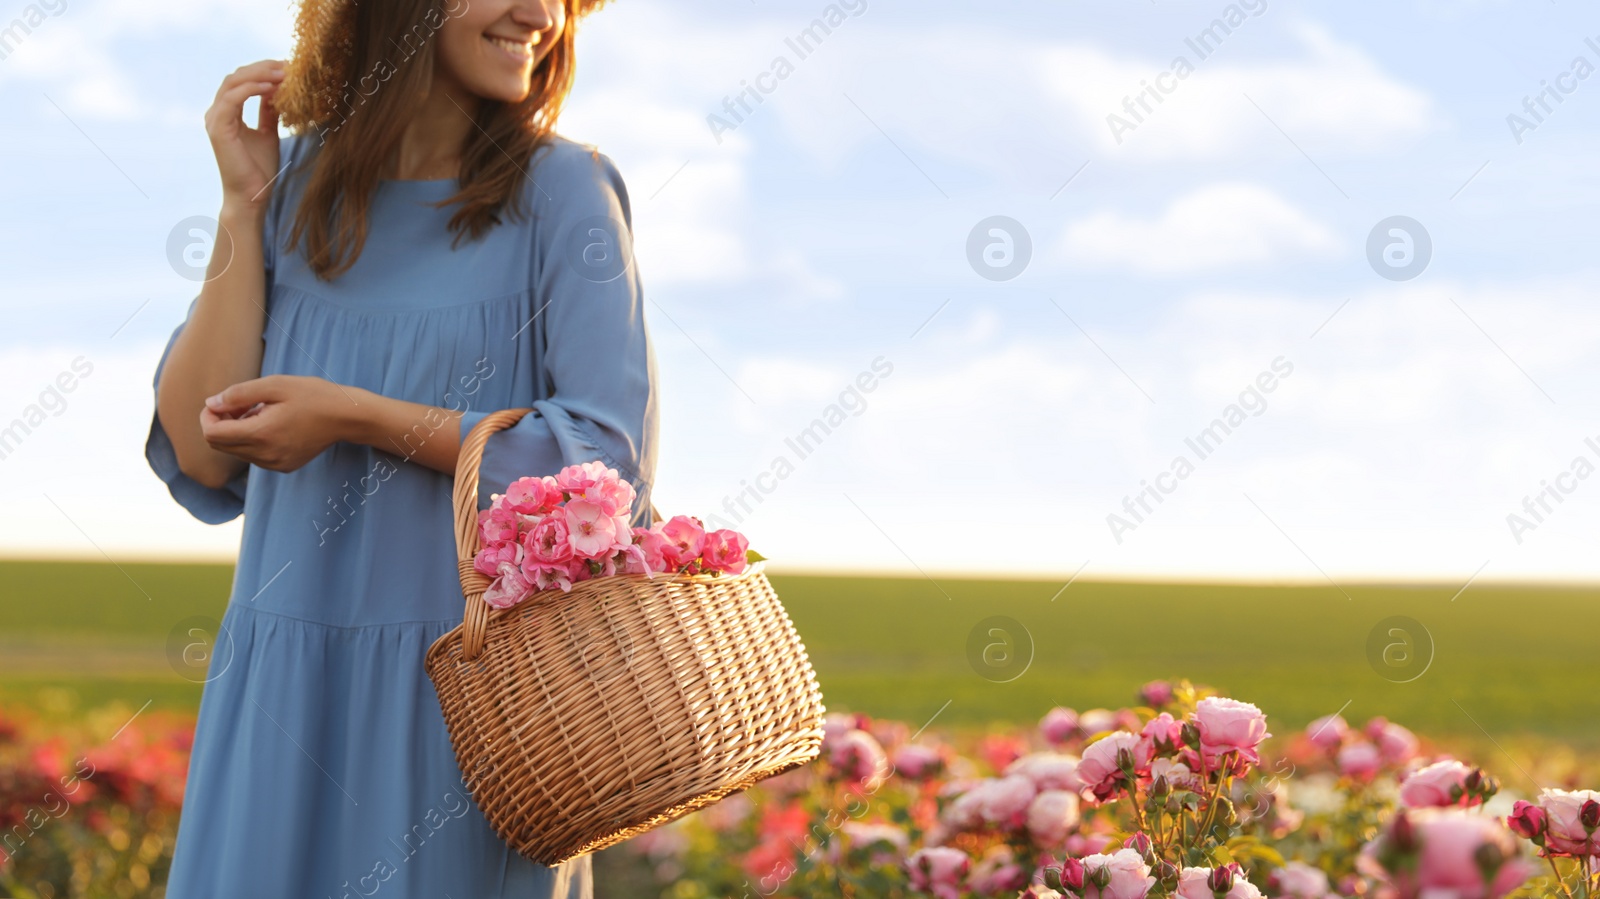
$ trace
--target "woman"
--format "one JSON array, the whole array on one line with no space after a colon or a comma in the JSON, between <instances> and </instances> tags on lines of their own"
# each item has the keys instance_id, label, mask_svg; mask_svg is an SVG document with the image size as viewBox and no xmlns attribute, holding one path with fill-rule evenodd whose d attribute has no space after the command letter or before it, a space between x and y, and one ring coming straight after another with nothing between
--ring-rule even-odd
<instances>
[{"instance_id":1,"label":"woman","mask_svg":"<svg viewBox=\"0 0 1600 899\"><path fill-rule=\"evenodd\" d=\"M168 898L263 897L588 897L592 887L586 858L550 870L518 856L497 838L471 802L422 663L428 645L463 619L452 533L451 482L462 435L492 409L532 406L535 412L489 441L482 468L482 501L518 476L552 474L568 464L599 459L636 484L635 525L648 523L657 431L653 356L644 330L640 281L629 252L630 212L623 181L608 158L551 132L573 76L573 23L599 0L305 0L293 63L257 62L226 77L205 120L222 178L224 202L207 280L159 366L147 458L180 504L211 524L246 516L233 589L202 700ZM258 128L244 125L243 104L260 97ZM278 142L278 117L299 135Z\"/></svg>"}]
</instances>

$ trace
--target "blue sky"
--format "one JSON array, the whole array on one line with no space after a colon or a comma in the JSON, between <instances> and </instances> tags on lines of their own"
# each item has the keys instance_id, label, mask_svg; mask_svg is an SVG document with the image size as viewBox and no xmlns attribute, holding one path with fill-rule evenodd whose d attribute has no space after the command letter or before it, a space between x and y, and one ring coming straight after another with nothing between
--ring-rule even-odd
<instances>
[{"instance_id":1,"label":"blue sky","mask_svg":"<svg viewBox=\"0 0 1600 899\"><path fill-rule=\"evenodd\" d=\"M767 555L790 567L1099 576L1478 580L1599 576L1600 477L1559 476L1600 460L1594 381L1600 313L1594 306L1597 118L1600 56L1600 15L1573 2L1249 3L1203 59L1189 43L1231 4L1159 0L1052 4L856 3L803 60L789 45L829 4L618 0L582 25L578 84L560 129L607 152L627 179L662 380L664 443L657 503L670 512L714 513L877 360L892 367L854 413L737 523ZM239 531L196 524L170 502L141 459L154 361L196 289L167 262L168 234L188 216L215 214L221 195L200 118L223 74L248 61L288 54L290 11L273 3L61 0L0 64L0 185L7 213L0 220L0 419L10 421L80 355L94 365L66 404L0 464L0 553L229 556ZM1397 214L1416 221L1432 243L1431 259L1408 281L1381 277L1366 248L1374 225ZM1006 281L983 277L966 250L975 225L995 215L1020 223L1033 247L1026 267ZM1245 418L1201 460L1188 444L1276 364L1293 370L1247 400ZM707 119L757 76L774 90L721 141ZM1107 123L1148 83L1170 89L1131 131ZM1507 124L1546 84L1563 86L1536 128ZM782 80L766 77L781 54L793 64ZM28 5L0 5L0 28ZM1187 455L1192 472L1163 478Z\"/></svg>"}]
</instances>

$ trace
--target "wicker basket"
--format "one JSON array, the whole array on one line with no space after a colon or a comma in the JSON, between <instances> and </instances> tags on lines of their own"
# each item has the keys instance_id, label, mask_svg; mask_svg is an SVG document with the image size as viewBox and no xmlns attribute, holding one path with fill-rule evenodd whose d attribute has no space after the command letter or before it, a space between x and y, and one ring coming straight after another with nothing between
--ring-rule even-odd
<instances>
[{"instance_id":1,"label":"wicker basket","mask_svg":"<svg viewBox=\"0 0 1600 899\"><path fill-rule=\"evenodd\" d=\"M821 749L823 704L806 651L759 563L738 576L614 576L579 582L570 592L542 591L509 610L492 610L481 598L490 581L471 567L479 542L476 483L487 437L521 419L528 409L492 412L462 441L453 501L459 568L466 606L464 623L432 644L425 658L465 782L489 823L518 853L549 866L630 838L815 758Z\"/></svg>"}]
</instances>

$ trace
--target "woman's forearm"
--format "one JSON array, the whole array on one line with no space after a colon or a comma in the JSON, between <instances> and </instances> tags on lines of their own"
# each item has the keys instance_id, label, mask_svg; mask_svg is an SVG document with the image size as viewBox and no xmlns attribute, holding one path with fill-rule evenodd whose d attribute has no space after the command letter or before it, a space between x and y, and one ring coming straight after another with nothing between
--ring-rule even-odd
<instances>
[{"instance_id":1,"label":"woman's forearm","mask_svg":"<svg viewBox=\"0 0 1600 899\"><path fill-rule=\"evenodd\" d=\"M206 278L190 318L173 345L163 368L157 393L157 415L172 442L181 471L203 484L219 488L247 465L240 458L212 449L202 434L200 414L207 398L234 384L260 376L265 318L265 284L262 242L265 206L237 209L224 205Z\"/></svg>"},{"instance_id":2,"label":"woman's forearm","mask_svg":"<svg viewBox=\"0 0 1600 899\"><path fill-rule=\"evenodd\" d=\"M384 397L364 390L352 390L355 401L348 413L351 417L345 429L344 439L391 453L435 471L454 474L459 453L461 412Z\"/></svg>"}]
</instances>

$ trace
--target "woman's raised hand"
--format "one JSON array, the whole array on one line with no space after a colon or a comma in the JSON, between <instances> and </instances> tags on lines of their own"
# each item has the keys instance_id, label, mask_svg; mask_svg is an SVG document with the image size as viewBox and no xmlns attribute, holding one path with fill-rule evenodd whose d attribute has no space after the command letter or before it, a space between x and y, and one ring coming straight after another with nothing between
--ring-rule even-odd
<instances>
[{"instance_id":1,"label":"woman's raised hand","mask_svg":"<svg viewBox=\"0 0 1600 899\"><path fill-rule=\"evenodd\" d=\"M263 60L239 68L224 79L205 117L206 129L217 160L223 188L224 207L255 210L263 209L270 195L269 190L278 173L279 159L278 116L273 101L284 76L283 62L276 60ZM243 116L244 103L252 96L261 97L257 128L247 127Z\"/></svg>"}]
</instances>

